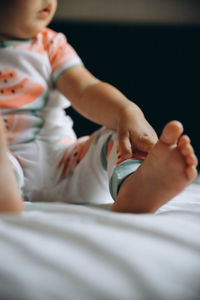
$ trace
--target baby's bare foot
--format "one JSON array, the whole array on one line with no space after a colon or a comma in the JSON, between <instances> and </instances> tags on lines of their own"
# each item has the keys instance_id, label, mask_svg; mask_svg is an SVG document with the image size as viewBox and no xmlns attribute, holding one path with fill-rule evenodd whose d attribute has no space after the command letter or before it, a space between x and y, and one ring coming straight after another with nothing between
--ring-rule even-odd
<instances>
[{"instance_id":1,"label":"baby's bare foot","mask_svg":"<svg viewBox=\"0 0 200 300\"><path fill-rule=\"evenodd\" d=\"M18 213L22 211L23 207L22 197L21 197L17 183L16 178L13 172L11 164L8 158L7 151L8 151L7 146L2 120L0 118L0 213Z\"/></svg>"},{"instance_id":2,"label":"baby's bare foot","mask_svg":"<svg viewBox=\"0 0 200 300\"><path fill-rule=\"evenodd\" d=\"M159 207L163 205L174 197L179 193L193 181L197 175L196 165L197 167L197 159L190 143L190 139L184 135L182 137L183 128L182 124L177 121L172 121L166 125L159 140L142 164L137 170L136 172L127 177L121 186L116 200L112 207L112 211L139 213L151 213L156 211Z\"/></svg>"}]
</instances>

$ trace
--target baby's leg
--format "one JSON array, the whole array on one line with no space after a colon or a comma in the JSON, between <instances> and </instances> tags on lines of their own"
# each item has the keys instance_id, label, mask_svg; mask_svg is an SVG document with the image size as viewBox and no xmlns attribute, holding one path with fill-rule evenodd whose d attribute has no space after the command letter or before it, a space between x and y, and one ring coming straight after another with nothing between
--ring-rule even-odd
<instances>
[{"instance_id":1,"label":"baby's leg","mask_svg":"<svg viewBox=\"0 0 200 300\"><path fill-rule=\"evenodd\" d=\"M197 160L189 139L186 135L181 136L183 131L182 125L176 121L172 121L166 125L160 138L160 139L141 165L136 171L125 179L121 186L116 200L112 207L112 211L140 213L144 213L155 212L159 207L163 205L174 197L179 193L196 177L197 173L196 168L197 164Z\"/></svg>"},{"instance_id":2,"label":"baby's leg","mask_svg":"<svg viewBox=\"0 0 200 300\"><path fill-rule=\"evenodd\" d=\"M108 193L108 185L111 194L115 202L112 207L112 211L142 213L153 212L175 196L185 188L195 177L197 173L196 168L197 160L189 141L188 137L184 136L180 137L182 133L182 125L178 122L170 122L164 129L163 133L158 143L147 157L142 161L140 153L133 154L134 158L128 157L129 158L120 157L117 150L118 142L116 132L103 128L96 132L88 139L81 139L74 146L73 144L63 152L60 162L57 164L59 177L55 192L55 198L59 200L59 194L61 194L62 201L78 203L89 202L103 203Z\"/></svg>"},{"instance_id":3,"label":"baby's leg","mask_svg":"<svg viewBox=\"0 0 200 300\"><path fill-rule=\"evenodd\" d=\"M112 130L103 127L99 130L89 137L84 137L77 140L77 142L71 144L64 149L58 150L57 154L54 156L55 166L58 166L55 171L56 173L53 177L56 183L51 194L56 201L62 201L76 203L109 203L116 198L119 187L124 178L125 178L137 169L141 163L141 159L137 159L123 163L128 158L120 157L118 153L118 141L116 132Z\"/></svg>"},{"instance_id":4,"label":"baby's leg","mask_svg":"<svg viewBox=\"0 0 200 300\"><path fill-rule=\"evenodd\" d=\"M8 152L4 130L2 121L0 118L0 213L19 213L21 212L23 208L23 204L21 195L18 186L17 181L7 154Z\"/></svg>"},{"instance_id":5,"label":"baby's leg","mask_svg":"<svg viewBox=\"0 0 200 300\"><path fill-rule=\"evenodd\" d=\"M56 150L54 159L56 168L54 178L55 184L51 193L55 198L50 201L61 201L80 204L93 203L107 203L112 201L109 191L108 184L108 179L106 167L102 161L104 161L104 154L102 155L103 147L107 145L107 140L111 134L110 130L100 129L89 137L83 137L63 148Z\"/></svg>"}]
</instances>

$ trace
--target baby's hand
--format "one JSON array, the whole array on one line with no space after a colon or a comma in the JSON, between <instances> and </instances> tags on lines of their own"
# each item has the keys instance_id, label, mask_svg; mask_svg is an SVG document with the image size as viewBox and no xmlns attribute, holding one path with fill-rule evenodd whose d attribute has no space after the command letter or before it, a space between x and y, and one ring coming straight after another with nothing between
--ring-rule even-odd
<instances>
[{"instance_id":1,"label":"baby's hand","mask_svg":"<svg viewBox=\"0 0 200 300\"><path fill-rule=\"evenodd\" d=\"M119 148L120 155L131 156L133 152L137 151L147 153L153 148L156 143L158 139L157 134L145 118L142 112L139 109L138 112L129 110L130 111L123 112L120 117L119 120L117 132L118 132Z\"/></svg>"}]
</instances>

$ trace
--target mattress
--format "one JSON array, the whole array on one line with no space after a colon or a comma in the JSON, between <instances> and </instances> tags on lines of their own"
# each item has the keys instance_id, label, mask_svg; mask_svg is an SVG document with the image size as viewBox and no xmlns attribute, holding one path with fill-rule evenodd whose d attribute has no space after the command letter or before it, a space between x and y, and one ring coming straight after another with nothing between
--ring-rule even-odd
<instances>
[{"instance_id":1,"label":"mattress","mask_svg":"<svg viewBox=\"0 0 200 300\"><path fill-rule=\"evenodd\" d=\"M123 300L135 300L179 299L184 300L200 299L200 183L199 179L178 196L162 207L154 214L134 214L116 213L110 211L111 204L93 205L77 205L61 203L25 203L25 210L21 216L11 215L0 215L0 300L80 300Z\"/></svg>"}]
</instances>

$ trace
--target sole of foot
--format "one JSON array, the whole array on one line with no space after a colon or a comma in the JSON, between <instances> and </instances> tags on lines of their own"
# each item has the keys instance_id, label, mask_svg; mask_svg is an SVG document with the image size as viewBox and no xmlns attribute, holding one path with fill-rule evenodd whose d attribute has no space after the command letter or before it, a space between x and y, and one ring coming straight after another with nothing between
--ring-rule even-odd
<instances>
[{"instance_id":1,"label":"sole of foot","mask_svg":"<svg viewBox=\"0 0 200 300\"><path fill-rule=\"evenodd\" d=\"M136 213L152 213L185 189L197 176L197 172L196 167L198 163L197 158L191 145L189 137L183 134L183 127L181 123L177 121L170 121L164 128L160 138L141 165L136 171L125 179L121 186L116 200L112 207L112 211Z\"/></svg>"}]
</instances>

